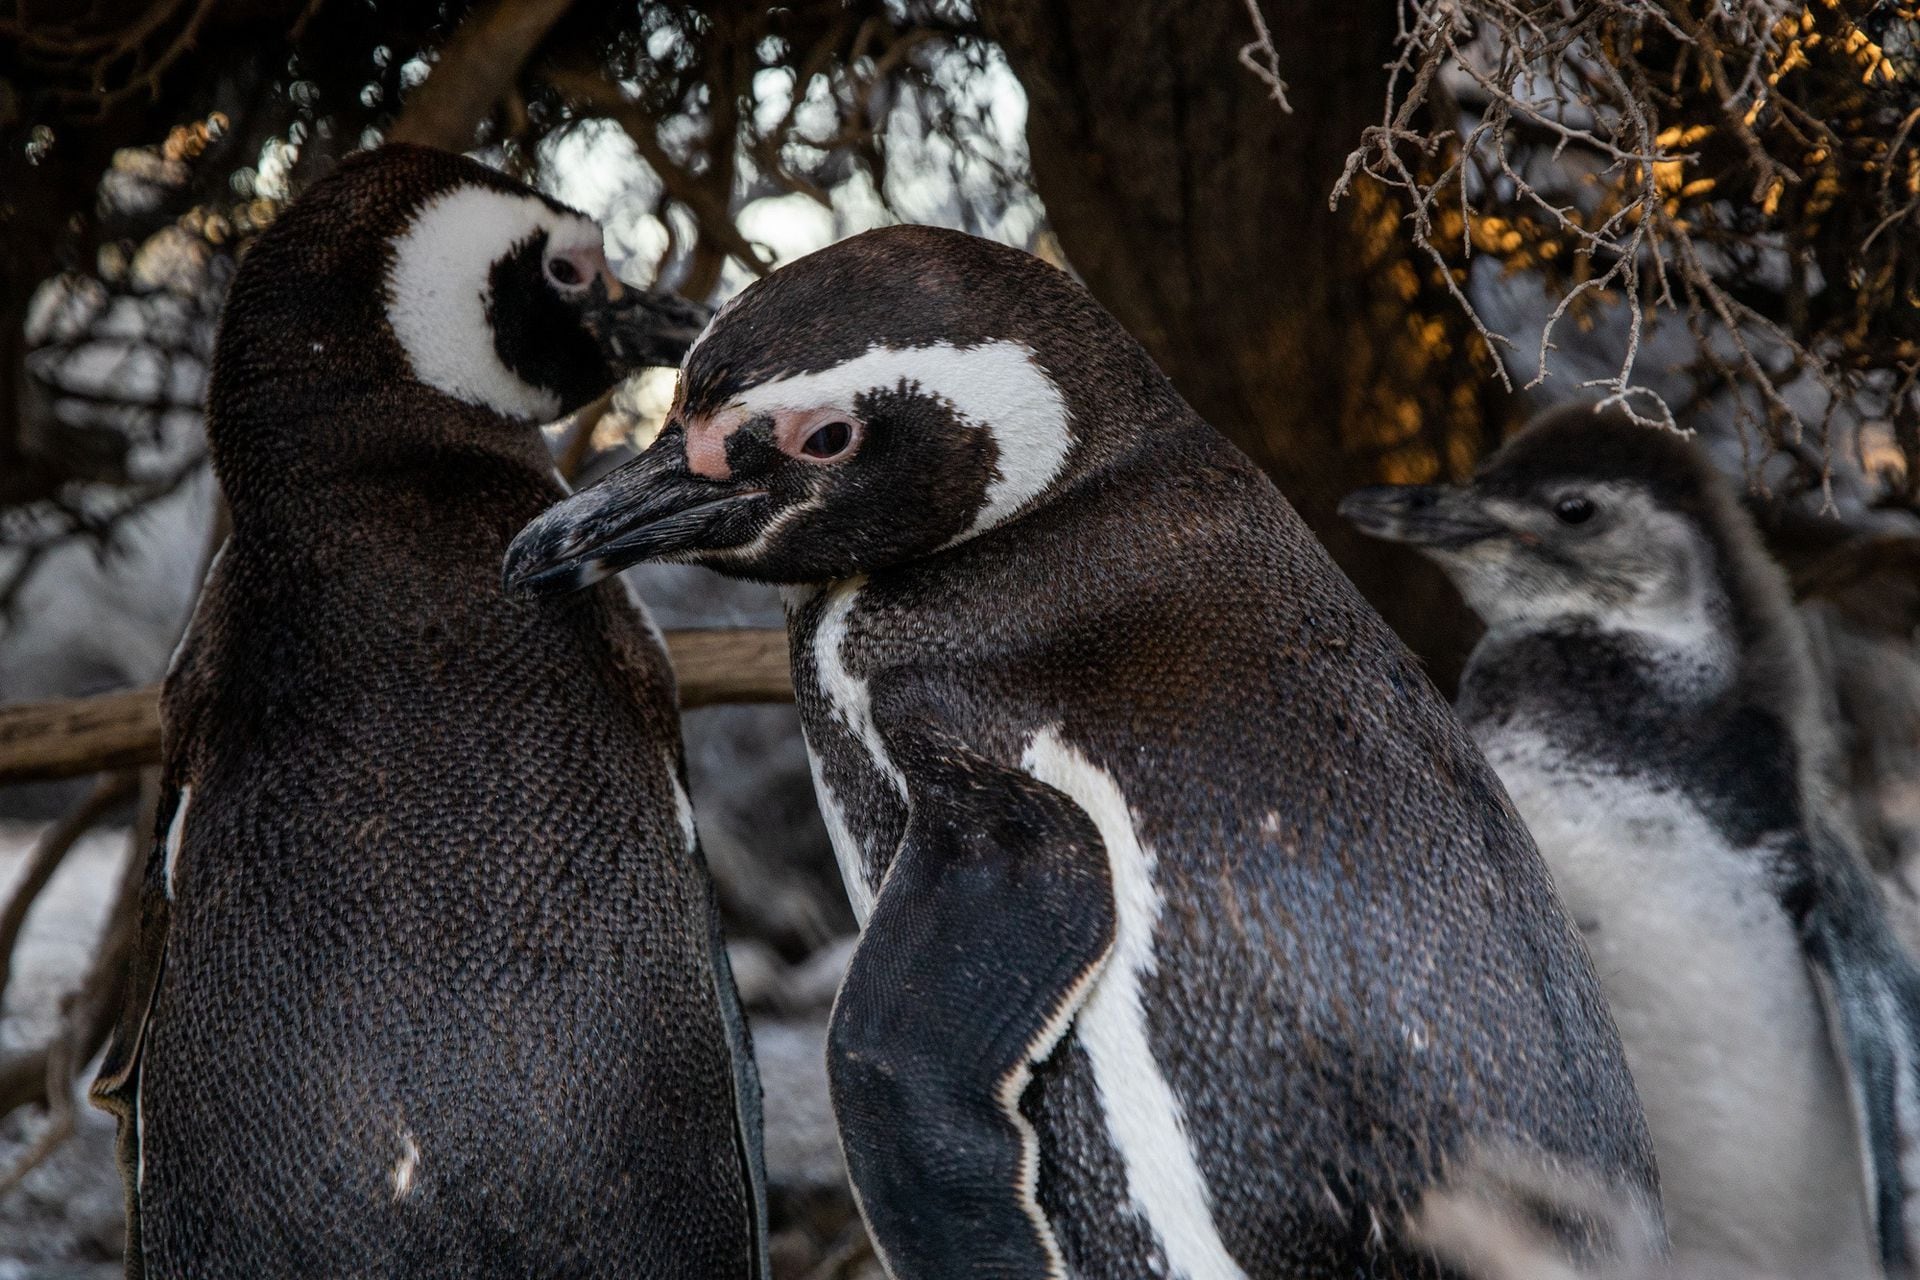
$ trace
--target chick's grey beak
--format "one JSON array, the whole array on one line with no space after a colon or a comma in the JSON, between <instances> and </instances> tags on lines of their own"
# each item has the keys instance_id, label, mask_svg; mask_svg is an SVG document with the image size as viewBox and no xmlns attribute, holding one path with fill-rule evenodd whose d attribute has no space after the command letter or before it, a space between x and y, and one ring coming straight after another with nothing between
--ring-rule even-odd
<instances>
[{"instance_id":1,"label":"chick's grey beak","mask_svg":"<svg viewBox=\"0 0 1920 1280\"><path fill-rule=\"evenodd\" d=\"M643 289L621 283L610 271L602 270L594 279L580 303L583 323L598 345L616 381L643 367L678 366L713 314L710 309L666 291Z\"/></svg>"},{"instance_id":2,"label":"chick's grey beak","mask_svg":"<svg viewBox=\"0 0 1920 1280\"><path fill-rule=\"evenodd\" d=\"M1470 491L1444 485L1421 486L1376 486L1357 490L1339 503L1338 512L1364 533L1385 540L1442 550L1458 549L1506 531L1504 526L1484 512Z\"/></svg>"},{"instance_id":3,"label":"chick's grey beak","mask_svg":"<svg viewBox=\"0 0 1920 1280\"><path fill-rule=\"evenodd\" d=\"M590 487L558 503L526 526L509 546L502 574L507 591L548 595L579 589L641 561L686 559L749 542L762 524L769 499L764 491L698 476L687 469L683 433L676 428L664 434L643 453Z\"/></svg>"}]
</instances>

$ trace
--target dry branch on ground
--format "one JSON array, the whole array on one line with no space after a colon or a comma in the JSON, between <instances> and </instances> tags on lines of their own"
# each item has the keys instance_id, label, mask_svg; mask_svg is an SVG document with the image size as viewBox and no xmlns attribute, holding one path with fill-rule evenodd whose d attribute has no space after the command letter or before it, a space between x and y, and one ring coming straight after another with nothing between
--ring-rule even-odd
<instances>
[{"instance_id":1,"label":"dry branch on ground","mask_svg":"<svg viewBox=\"0 0 1920 1280\"><path fill-rule=\"evenodd\" d=\"M150 687L84 698L64 699L0 708L0 785L76 776L155 763L161 750L157 687ZM665 636L676 673L683 710L717 704L790 701L793 695L785 632L777 629L711 629L671 631Z\"/></svg>"}]
</instances>

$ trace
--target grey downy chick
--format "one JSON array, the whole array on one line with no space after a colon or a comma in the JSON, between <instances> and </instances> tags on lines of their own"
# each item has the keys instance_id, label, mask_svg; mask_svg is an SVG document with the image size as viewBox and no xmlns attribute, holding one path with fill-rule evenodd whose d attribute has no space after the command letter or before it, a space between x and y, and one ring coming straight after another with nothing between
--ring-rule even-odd
<instances>
[{"instance_id":1,"label":"grey downy chick","mask_svg":"<svg viewBox=\"0 0 1920 1280\"><path fill-rule=\"evenodd\" d=\"M1687 440L1579 405L1547 414L1498 452L1467 486L1380 487L1350 495L1342 512L1367 533L1419 547L1445 570L1488 627L1463 676L1458 708L1528 823L1595 958L1652 1126L1675 1254L1811 1276L1872 1274L1875 1256L1890 1274L1911 1274L1914 1171L1902 1158L1920 1123L1920 977L1891 934L1879 890L1824 788L1829 733L1807 642L1782 578L1727 484Z\"/></svg>"}]
</instances>

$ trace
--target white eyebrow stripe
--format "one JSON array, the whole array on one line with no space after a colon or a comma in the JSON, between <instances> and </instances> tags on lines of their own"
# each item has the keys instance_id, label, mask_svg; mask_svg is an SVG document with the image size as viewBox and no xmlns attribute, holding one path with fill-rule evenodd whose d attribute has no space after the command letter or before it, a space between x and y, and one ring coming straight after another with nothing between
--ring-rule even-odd
<instances>
[{"instance_id":1,"label":"white eyebrow stripe","mask_svg":"<svg viewBox=\"0 0 1920 1280\"><path fill-rule=\"evenodd\" d=\"M743 409L749 416L835 405L851 410L857 396L896 389L904 383L947 404L964 427L990 431L998 450L998 477L988 485L984 502L968 534L977 533L1005 521L1058 477L1074 444L1064 395L1027 346L1009 339L968 346L940 343L913 348L870 347L865 353L826 370L798 374L749 388L727 407Z\"/></svg>"},{"instance_id":2,"label":"white eyebrow stripe","mask_svg":"<svg viewBox=\"0 0 1920 1280\"><path fill-rule=\"evenodd\" d=\"M545 230L550 248L561 251L600 245L600 228L582 217L558 212L537 197L464 184L426 202L394 243L392 268L386 284L388 320L418 380L464 402L485 407L508 416L544 422L559 414L560 396L553 390L528 383L500 360L488 314L492 268L497 257L527 237Z\"/></svg>"}]
</instances>

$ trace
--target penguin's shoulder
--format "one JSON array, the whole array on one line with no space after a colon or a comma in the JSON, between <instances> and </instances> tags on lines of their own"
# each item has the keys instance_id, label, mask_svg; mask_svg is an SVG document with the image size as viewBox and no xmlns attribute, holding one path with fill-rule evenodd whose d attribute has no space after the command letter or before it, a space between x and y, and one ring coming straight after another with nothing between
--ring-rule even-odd
<instances>
[{"instance_id":1,"label":"penguin's shoulder","mask_svg":"<svg viewBox=\"0 0 1920 1280\"><path fill-rule=\"evenodd\" d=\"M639 594L625 577L617 576L591 588L594 610L589 626L605 646L611 672L654 731L678 741L677 681L665 639Z\"/></svg>"}]
</instances>

